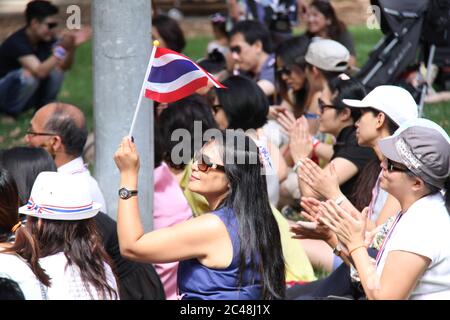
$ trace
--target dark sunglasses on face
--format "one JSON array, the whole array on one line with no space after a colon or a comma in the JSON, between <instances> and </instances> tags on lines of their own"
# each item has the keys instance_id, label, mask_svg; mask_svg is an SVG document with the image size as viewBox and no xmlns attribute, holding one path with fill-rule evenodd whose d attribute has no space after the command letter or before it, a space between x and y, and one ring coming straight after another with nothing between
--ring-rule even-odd
<instances>
[{"instance_id":1,"label":"dark sunglasses on face","mask_svg":"<svg viewBox=\"0 0 450 320\"><path fill-rule=\"evenodd\" d=\"M49 29L53 29L57 27L58 25L58 23L56 22L50 22L45 24L47 25Z\"/></svg>"},{"instance_id":2,"label":"dark sunglasses on face","mask_svg":"<svg viewBox=\"0 0 450 320\"><path fill-rule=\"evenodd\" d=\"M221 165L215 164L210 161L209 157L205 155L200 152L195 152L193 160L198 163L197 164L198 170L202 172L207 172L210 168L225 172L225 167Z\"/></svg>"},{"instance_id":3,"label":"dark sunglasses on face","mask_svg":"<svg viewBox=\"0 0 450 320\"><path fill-rule=\"evenodd\" d=\"M282 67L277 69L277 73L281 76L283 75L290 76L292 71L290 68L284 67Z\"/></svg>"},{"instance_id":4,"label":"dark sunglasses on face","mask_svg":"<svg viewBox=\"0 0 450 320\"><path fill-rule=\"evenodd\" d=\"M214 110L213 111L215 115L221 108L222 110L222 106L219 104L215 104L217 105L212 105L212 107L210 107Z\"/></svg>"},{"instance_id":5,"label":"dark sunglasses on face","mask_svg":"<svg viewBox=\"0 0 450 320\"><path fill-rule=\"evenodd\" d=\"M319 108L321 113L323 113L325 108L330 108L337 109L336 106L330 104L326 104L323 100L319 98L318 101Z\"/></svg>"},{"instance_id":6,"label":"dark sunglasses on face","mask_svg":"<svg viewBox=\"0 0 450 320\"><path fill-rule=\"evenodd\" d=\"M241 52L241 47L239 46L232 46L230 49L231 52L233 53L240 54Z\"/></svg>"},{"instance_id":7,"label":"dark sunglasses on face","mask_svg":"<svg viewBox=\"0 0 450 320\"><path fill-rule=\"evenodd\" d=\"M389 159L387 159L387 170L390 172L397 171L401 172L405 172L409 171L408 168L400 164L398 164Z\"/></svg>"}]
</instances>

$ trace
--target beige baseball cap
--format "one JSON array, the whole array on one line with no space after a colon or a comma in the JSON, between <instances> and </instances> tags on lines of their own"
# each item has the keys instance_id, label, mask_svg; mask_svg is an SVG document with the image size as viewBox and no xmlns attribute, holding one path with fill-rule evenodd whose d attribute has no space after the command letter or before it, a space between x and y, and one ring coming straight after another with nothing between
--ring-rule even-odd
<instances>
[{"instance_id":1,"label":"beige baseball cap","mask_svg":"<svg viewBox=\"0 0 450 320\"><path fill-rule=\"evenodd\" d=\"M345 71L349 68L348 61L349 63L350 54L348 50L343 45L336 41L329 39L315 38L308 47L307 52L305 56L305 60L310 64L322 70L328 71L339 72Z\"/></svg>"}]
</instances>

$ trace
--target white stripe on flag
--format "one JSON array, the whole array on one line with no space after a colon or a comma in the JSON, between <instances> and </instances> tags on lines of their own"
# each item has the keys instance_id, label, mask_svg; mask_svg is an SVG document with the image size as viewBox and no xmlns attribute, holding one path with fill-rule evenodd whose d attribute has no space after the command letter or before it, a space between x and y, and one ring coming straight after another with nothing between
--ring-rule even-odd
<instances>
[{"instance_id":1,"label":"white stripe on flag","mask_svg":"<svg viewBox=\"0 0 450 320\"><path fill-rule=\"evenodd\" d=\"M200 70L195 70L181 76L172 82L164 83L146 82L145 88L156 92L163 93L168 93L177 90L195 80L206 76L204 72Z\"/></svg>"},{"instance_id":2,"label":"white stripe on flag","mask_svg":"<svg viewBox=\"0 0 450 320\"><path fill-rule=\"evenodd\" d=\"M165 65L175 60L183 60L192 61L182 56L174 54L166 54L154 59L153 63L153 67L160 67Z\"/></svg>"}]
</instances>

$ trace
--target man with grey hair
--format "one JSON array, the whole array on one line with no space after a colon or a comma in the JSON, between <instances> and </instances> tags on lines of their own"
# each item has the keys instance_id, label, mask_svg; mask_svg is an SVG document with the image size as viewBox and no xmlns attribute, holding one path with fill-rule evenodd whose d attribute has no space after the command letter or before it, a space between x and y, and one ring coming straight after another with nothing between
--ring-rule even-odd
<instances>
[{"instance_id":1,"label":"man with grey hair","mask_svg":"<svg viewBox=\"0 0 450 320\"><path fill-rule=\"evenodd\" d=\"M88 182L90 187L90 192L93 200L102 204L103 212L107 211L105 200L96 180L91 175L86 165L83 161L82 156L83 149L87 139L88 132L85 117L82 111L73 105L62 103L50 103L38 110L30 121L30 125L26 136L26 140L29 145L35 147L41 147L48 151L52 156L59 171L74 174L83 175Z\"/></svg>"}]
</instances>

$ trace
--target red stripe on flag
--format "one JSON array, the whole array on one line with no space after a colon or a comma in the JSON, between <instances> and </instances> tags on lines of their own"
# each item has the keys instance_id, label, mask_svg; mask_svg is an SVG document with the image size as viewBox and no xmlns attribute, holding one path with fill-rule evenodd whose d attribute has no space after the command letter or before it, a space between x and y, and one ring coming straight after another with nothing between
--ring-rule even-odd
<instances>
[{"instance_id":1,"label":"red stripe on flag","mask_svg":"<svg viewBox=\"0 0 450 320\"><path fill-rule=\"evenodd\" d=\"M166 48L158 47L155 53L155 58L158 58L163 55L168 54L174 54L182 56L182 55L176 52Z\"/></svg>"},{"instance_id":2,"label":"red stripe on flag","mask_svg":"<svg viewBox=\"0 0 450 320\"><path fill-rule=\"evenodd\" d=\"M197 90L207 85L208 81L207 76L197 79L174 91L166 93L160 93L147 89L145 91L145 97L162 103L168 103L176 101L188 96L192 94Z\"/></svg>"}]
</instances>

